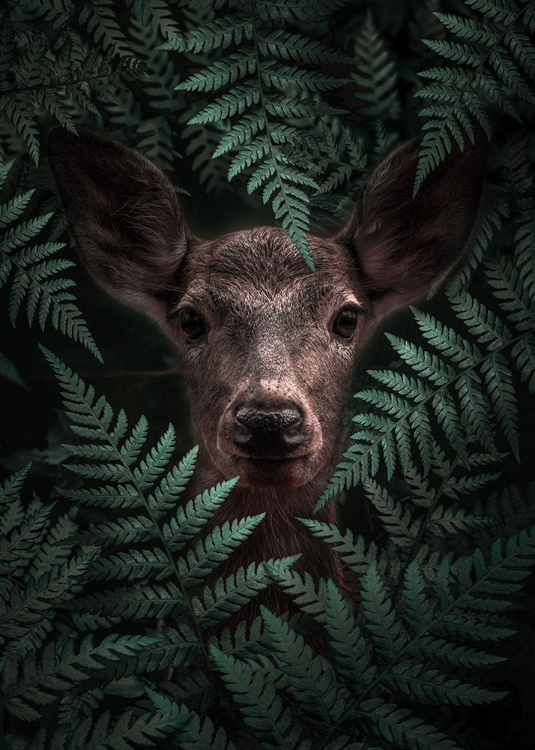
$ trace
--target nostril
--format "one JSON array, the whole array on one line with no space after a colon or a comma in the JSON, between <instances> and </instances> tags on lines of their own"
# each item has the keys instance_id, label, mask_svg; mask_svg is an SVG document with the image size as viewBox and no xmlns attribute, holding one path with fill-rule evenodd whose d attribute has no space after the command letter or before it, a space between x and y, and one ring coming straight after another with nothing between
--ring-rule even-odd
<instances>
[{"instance_id":1,"label":"nostril","mask_svg":"<svg viewBox=\"0 0 535 750\"><path fill-rule=\"evenodd\" d=\"M252 436L252 433L250 429L236 417L234 426L233 435L233 439L235 444L240 447L246 447L251 440Z\"/></svg>"},{"instance_id":2,"label":"nostril","mask_svg":"<svg viewBox=\"0 0 535 750\"><path fill-rule=\"evenodd\" d=\"M253 409L244 407L238 410L235 414L235 421L240 427L250 431L261 430L282 432L291 431L302 424L302 414L297 408L275 409Z\"/></svg>"},{"instance_id":3,"label":"nostril","mask_svg":"<svg viewBox=\"0 0 535 750\"><path fill-rule=\"evenodd\" d=\"M281 456L298 446L305 440L301 430L303 423L303 414L296 405L280 405L269 409L264 406L260 408L242 407L235 412L234 419L233 438L235 445L254 455L260 456L262 455Z\"/></svg>"}]
</instances>

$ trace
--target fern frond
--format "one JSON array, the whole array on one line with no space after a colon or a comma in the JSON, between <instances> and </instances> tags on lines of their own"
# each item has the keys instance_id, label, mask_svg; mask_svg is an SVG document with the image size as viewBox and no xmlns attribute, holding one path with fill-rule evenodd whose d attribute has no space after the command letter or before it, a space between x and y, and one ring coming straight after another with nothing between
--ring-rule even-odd
<instances>
[{"instance_id":1,"label":"fern frond","mask_svg":"<svg viewBox=\"0 0 535 750\"><path fill-rule=\"evenodd\" d=\"M54 508L54 504L49 504L30 515L16 528L12 530L9 536L4 539L0 539L0 567L12 571L18 572L27 567L35 554L35 551L48 527L51 514Z\"/></svg>"},{"instance_id":2,"label":"fern frond","mask_svg":"<svg viewBox=\"0 0 535 750\"><path fill-rule=\"evenodd\" d=\"M107 748L114 750L144 746L155 746L160 740L182 728L184 719L174 711L169 713L148 711L140 713L134 709L127 709L115 722L109 710L100 714L97 720L93 722L92 716L83 719L78 723L75 732L68 728L55 733L56 746L62 750L73 747L73 743L82 750L92 750L92 748ZM58 742L64 743L59 746Z\"/></svg>"},{"instance_id":3,"label":"fern frond","mask_svg":"<svg viewBox=\"0 0 535 750\"><path fill-rule=\"evenodd\" d=\"M185 488L192 477L198 453L198 446L194 446L181 460L177 466L172 468L160 481L153 491L148 497L148 502L155 515L159 518L168 511L176 508L179 503L180 498Z\"/></svg>"},{"instance_id":4,"label":"fern frond","mask_svg":"<svg viewBox=\"0 0 535 750\"><path fill-rule=\"evenodd\" d=\"M233 699L237 703L246 723L254 730L256 736L268 746L274 745L282 750L297 750L301 740L301 733L299 727L295 722L290 708L286 707L272 682L265 682L259 669L239 659L223 653L212 646L211 655L222 678Z\"/></svg>"},{"instance_id":5,"label":"fern frond","mask_svg":"<svg viewBox=\"0 0 535 750\"><path fill-rule=\"evenodd\" d=\"M110 634L97 643L92 635L84 637L81 642L64 636L47 645L40 654L30 653L22 660L21 675L10 675L4 689L6 704L10 713L15 716L33 720L39 718L39 708L54 703L67 694L72 696L95 685L108 683L115 679L146 671L153 671L173 663L176 658L176 648L171 648L167 640L151 636Z\"/></svg>"},{"instance_id":6,"label":"fern frond","mask_svg":"<svg viewBox=\"0 0 535 750\"><path fill-rule=\"evenodd\" d=\"M231 480L227 480L204 491L191 500L183 507L178 508L175 517L162 527L164 537L173 553L181 550L206 523L211 519L215 512L228 496L238 481L238 477Z\"/></svg>"},{"instance_id":7,"label":"fern frond","mask_svg":"<svg viewBox=\"0 0 535 750\"><path fill-rule=\"evenodd\" d=\"M53 214L47 213L10 226L23 212L34 192L30 190L17 197L3 207L2 215L4 231L0 239L0 289L11 277L11 287L9 305L10 322L15 326L22 306L25 301L28 324L32 325L36 316L42 331L50 320L54 328L76 341L80 342L98 359L102 361L101 355L71 293L64 291L74 285L74 281L60 276L62 272L73 266L73 262L54 256L64 247L64 243L47 242L36 245L28 245L49 223Z\"/></svg>"},{"instance_id":8,"label":"fern frond","mask_svg":"<svg viewBox=\"0 0 535 750\"><path fill-rule=\"evenodd\" d=\"M432 82L415 93L421 98L434 100L433 105L423 107L420 114L426 118L413 192L417 194L429 173L441 163L452 150L453 140L463 152L467 139L474 142L473 120L481 125L490 141L491 127L486 110L488 101L520 121L515 105L516 98L534 104L535 98L532 92L535 66L535 50L526 32L530 17L530 4L512 2L507 9L482 0L468 4L482 16L468 19L449 14L436 15L452 33L464 41L438 40L424 40L425 44L436 53L456 63L456 67L427 69L421 75Z\"/></svg>"},{"instance_id":9,"label":"fern frond","mask_svg":"<svg viewBox=\"0 0 535 750\"><path fill-rule=\"evenodd\" d=\"M477 705L495 701L505 697L509 693L489 690L468 683L464 683L455 678L451 678L437 670L426 669L423 665L407 660L394 667L388 682L393 689L411 697L415 696L421 700L428 701L441 705L448 703L455 705Z\"/></svg>"},{"instance_id":10,"label":"fern frond","mask_svg":"<svg viewBox=\"0 0 535 750\"><path fill-rule=\"evenodd\" d=\"M86 573L96 556L96 552L89 552L71 560L52 572L44 574L37 579L30 579L22 593L15 587L11 587L11 595L4 609L0 614L0 642L5 643L6 639L19 639L28 633L34 625L44 619L53 607L59 603L73 598L81 589L83 580Z\"/></svg>"},{"instance_id":11,"label":"fern frond","mask_svg":"<svg viewBox=\"0 0 535 750\"><path fill-rule=\"evenodd\" d=\"M166 554L160 549L156 547L151 549L137 549L133 548L124 552L120 552L98 559L92 568L89 576L90 580L104 581L108 580L117 581L124 580L133 581L137 579L149 579L157 581L168 578L172 575L173 571Z\"/></svg>"},{"instance_id":12,"label":"fern frond","mask_svg":"<svg viewBox=\"0 0 535 750\"><path fill-rule=\"evenodd\" d=\"M418 533L420 523L413 519L409 507L404 508L401 503L394 500L385 489L376 482L372 480L368 480L363 485L366 494L378 512L382 522L391 540L398 546L402 548L411 547L414 543Z\"/></svg>"},{"instance_id":13,"label":"fern frond","mask_svg":"<svg viewBox=\"0 0 535 750\"><path fill-rule=\"evenodd\" d=\"M2 515L8 511L8 507L1 507L2 504L8 506L19 499L22 487L28 476L31 469L31 463L28 463L17 471L12 474L0 487L0 512Z\"/></svg>"},{"instance_id":14,"label":"fern frond","mask_svg":"<svg viewBox=\"0 0 535 750\"><path fill-rule=\"evenodd\" d=\"M373 664L371 651L357 623L352 603L347 599L343 597L340 591L332 581L328 580L326 584L325 613L325 626L330 638L331 645L335 652L335 658L338 672L342 675L350 691L357 695L361 693L363 686L374 680L377 673L377 667Z\"/></svg>"},{"instance_id":15,"label":"fern frond","mask_svg":"<svg viewBox=\"0 0 535 750\"><path fill-rule=\"evenodd\" d=\"M71 606L79 611L87 611L104 616L111 617L117 616L138 619L149 617L155 619L168 617L173 613L174 617L186 611L186 603L184 597L177 586L170 581L163 585L135 585L131 587L113 590L106 590L79 598Z\"/></svg>"},{"instance_id":16,"label":"fern frond","mask_svg":"<svg viewBox=\"0 0 535 750\"><path fill-rule=\"evenodd\" d=\"M387 703L380 698L374 698L363 702L358 714L375 736L383 738L402 747L418 748L420 750L460 750L459 745L435 728L417 717L408 708L402 708L393 703Z\"/></svg>"},{"instance_id":17,"label":"fern frond","mask_svg":"<svg viewBox=\"0 0 535 750\"><path fill-rule=\"evenodd\" d=\"M261 607L261 612L267 634L271 642L282 672L286 676L288 689L311 720L329 728L343 710L344 696L336 682L333 668L322 656L314 655L312 649L305 641L303 637L295 632L288 624L265 607Z\"/></svg>"},{"instance_id":18,"label":"fern frond","mask_svg":"<svg viewBox=\"0 0 535 750\"><path fill-rule=\"evenodd\" d=\"M82 11L78 15L79 21L86 26L88 30L92 33L97 44L101 44L104 51L111 50L115 55L131 57L132 53L127 40L115 16L113 4L107 0L90 0L90 2L84 4Z\"/></svg>"},{"instance_id":19,"label":"fern frond","mask_svg":"<svg viewBox=\"0 0 535 750\"><path fill-rule=\"evenodd\" d=\"M246 567L241 567L236 571L223 580L218 580L212 588L205 587L200 597L193 597L193 607L198 614L200 623L204 627L209 627L229 617L260 592L273 582L283 578L291 565L299 556L268 560L259 564L251 563Z\"/></svg>"},{"instance_id":20,"label":"fern frond","mask_svg":"<svg viewBox=\"0 0 535 750\"><path fill-rule=\"evenodd\" d=\"M357 72L351 75L358 87L358 91L354 95L361 104L358 113L368 117L379 118L386 120L394 120L398 118L400 113L400 105L397 87L397 78L396 67L384 42L375 26L372 16L369 12L355 40L354 50L357 61Z\"/></svg>"},{"instance_id":21,"label":"fern frond","mask_svg":"<svg viewBox=\"0 0 535 750\"><path fill-rule=\"evenodd\" d=\"M326 543L333 545L333 549L339 554L344 563L351 571L360 576L365 572L369 563L376 558L378 553L376 544L372 541L368 546L363 536L355 536L349 528L343 534L336 525L311 519L298 518L300 522L307 527L312 534Z\"/></svg>"},{"instance_id":22,"label":"fern frond","mask_svg":"<svg viewBox=\"0 0 535 750\"><path fill-rule=\"evenodd\" d=\"M179 570L186 586L194 586L205 581L209 574L231 555L233 551L249 537L265 517L265 512L254 516L244 518L230 522L226 521L222 526L218 526L197 543L195 547L187 552L186 557L179 560Z\"/></svg>"},{"instance_id":23,"label":"fern frond","mask_svg":"<svg viewBox=\"0 0 535 750\"><path fill-rule=\"evenodd\" d=\"M335 63L348 64L348 57L317 41L272 25L285 22L286 13L279 10L273 15L273 5L259 2L252 5L250 15L240 9L208 23L205 28L186 32L174 41L178 48L205 54L212 51L216 43L226 48L236 48L224 60L217 59L179 84L177 88L184 91L217 92L226 86L230 89L213 99L189 120L189 124L205 124L236 117L212 154L216 158L237 150L228 170L229 181L244 171L249 172L248 191L253 192L263 186L262 201L270 202L276 219L288 234L310 268L314 269L307 238L310 227L309 193L303 188L318 189L312 159L305 159L300 162L286 156L285 151L302 131L302 125L288 122L289 118L312 117L316 112L309 93L334 90L347 80L307 67ZM297 6L292 6L292 14L297 11Z\"/></svg>"},{"instance_id":24,"label":"fern frond","mask_svg":"<svg viewBox=\"0 0 535 750\"><path fill-rule=\"evenodd\" d=\"M362 579L361 587L362 609L365 625L379 654L385 659L390 659L401 651L407 642L407 637L390 598L387 593L383 580L377 568L376 561L372 561Z\"/></svg>"}]
</instances>

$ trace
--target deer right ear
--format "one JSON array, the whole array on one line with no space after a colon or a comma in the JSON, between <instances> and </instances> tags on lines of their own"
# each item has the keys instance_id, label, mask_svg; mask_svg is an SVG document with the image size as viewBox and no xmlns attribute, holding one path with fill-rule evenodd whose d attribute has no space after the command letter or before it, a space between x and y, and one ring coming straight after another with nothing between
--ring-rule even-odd
<instances>
[{"instance_id":1,"label":"deer right ear","mask_svg":"<svg viewBox=\"0 0 535 750\"><path fill-rule=\"evenodd\" d=\"M78 136L58 127L50 131L48 142L49 162L73 230L78 250L87 268L100 285L127 304L160 315L162 306L161 298L172 283L187 248L189 236L175 192L168 178L147 159L131 149L85 131Z\"/></svg>"},{"instance_id":2,"label":"deer right ear","mask_svg":"<svg viewBox=\"0 0 535 750\"><path fill-rule=\"evenodd\" d=\"M376 313L380 316L396 306L416 299L444 277L460 258L469 242L478 217L487 163L488 148L480 136L474 145L468 144L463 152L456 147L429 175L416 197L412 197L413 188L419 156L419 140L414 140L392 152L372 173L349 222L336 239L352 249L362 279L375 301Z\"/></svg>"}]
</instances>

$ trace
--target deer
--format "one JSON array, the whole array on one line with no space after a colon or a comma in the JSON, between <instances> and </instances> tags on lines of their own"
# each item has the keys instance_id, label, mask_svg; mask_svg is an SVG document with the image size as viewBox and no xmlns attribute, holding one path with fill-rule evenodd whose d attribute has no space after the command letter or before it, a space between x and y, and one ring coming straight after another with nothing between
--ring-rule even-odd
<instances>
[{"instance_id":1,"label":"deer","mask_svg":"<svg viewBox=\"0 0 535 750\"><path fill-rule=\"evenodd\" d=\"M347 222L330 237L308 236L315 272L309 269L285 230L269 225L234 231L213 240L200 239L189 230L171 181L160 169L134 150L90 132L75 135L57 127L49 132L48 158L83 263L96 282L119 301L154 317L178 346L189 395L193 437L199 448L191 495L217 483L238 476L239 481L212 520L213 524L263 512L266 518L216 573L224 576L249 563L300 554L293 569L307 572L316 580L331 578L344 592L351 588L339 557L297 519L310 517L341 456L347 429L347 405L355 362L378 322L397 309L421 298L449 274L470 244L480 214L486 167L486 149L477 143L461 151L456 147L431 173L415 199L411 196L419 155L419 140L413 140L393 150L370 174ZM277 585L255 598L279 613L291 611L288 595ZM329 502L315 517L336 524L338 514L336 502ZM246 604L244 618L253 616Z\"/></svg>"}]
</instances>

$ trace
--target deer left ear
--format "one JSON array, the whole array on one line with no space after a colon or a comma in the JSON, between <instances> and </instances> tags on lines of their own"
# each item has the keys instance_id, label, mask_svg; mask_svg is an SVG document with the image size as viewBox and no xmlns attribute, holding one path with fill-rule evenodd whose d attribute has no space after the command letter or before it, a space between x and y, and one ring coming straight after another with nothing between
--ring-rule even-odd
<instances>
[{"instance_id":1,"label":"deer left ear","mask_svg":"<svg viewBox=\"0 0 535 750\"><path fill-rule=\"evenodd\" d=\"M77 248L85 265L96 281L115 297L132 306L160 316L165 308L162 298L174 279L188 246L189 233L172 185L165 174L144 157L133 150L84 130L78 137L60 128L53 128L49 134L48 145L49 162L75 236Z\"/></svg>"},{"instance_id":2,"label":"deer left ear","mask_svg":"<svg viewBox=\"0 0 535 750\"><path fill-rule=\"evenodd\" d=\"M412 197L420 144L418 139L398 148L381 163L371 176L359 200L353 216L335 239L351 247L366 287L376 301L380 314L388 312L392 307L415 300L446 275L460 258L469 243L479 213L487 161L487 147L478 141L475 146L468 145L463 152L456 147L439 166L431 172L416 197Z\"/></svg>"}]
</instances>

